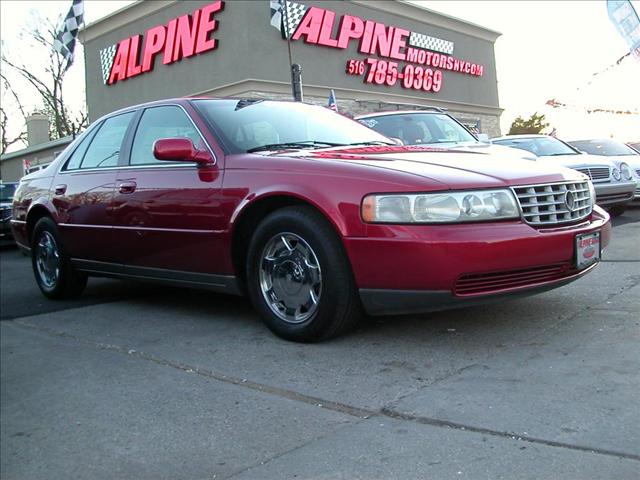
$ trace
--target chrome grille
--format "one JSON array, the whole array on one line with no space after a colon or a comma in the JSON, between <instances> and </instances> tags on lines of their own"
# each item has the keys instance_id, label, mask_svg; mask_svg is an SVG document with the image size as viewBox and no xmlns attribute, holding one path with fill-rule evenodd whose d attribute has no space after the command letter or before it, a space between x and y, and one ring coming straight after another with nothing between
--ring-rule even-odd
<instances>
[{"instance_id":1,"label":"chrome grille","mask_svg":"<svg viewBox=\"0 0 640 480\"><path fill-rule=\"evenodd\" d=\"M551 184L514 187L513 190L517 197L522 211L523 218L527 223L537 226L547 226L573 222L585 218L591 213L592 209L588 182L569 182L567 183Z\"/></svg>"},{"instance_id":2,"label":"chrome grille","mask_svg":"<svg viewBox=\"0 0 640 480\"><path fill-rule=\"evenodd\" d=\"M597 181L601 181L608 180L610 175L609 167L605 166L599 166L595 167L588 167L575 169L588 176L592 180Z\"/></svg>"}]
</instances>

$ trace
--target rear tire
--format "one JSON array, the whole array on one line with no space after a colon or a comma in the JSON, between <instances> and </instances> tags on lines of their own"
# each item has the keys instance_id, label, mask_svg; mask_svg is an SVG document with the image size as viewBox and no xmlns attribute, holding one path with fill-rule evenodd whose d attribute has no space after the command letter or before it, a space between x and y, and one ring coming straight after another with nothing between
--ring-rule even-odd
<instances>
[{"instance_id":1,"label":"rear tire","mask_svg":"<svg viewBox=\"0 0 640 480\"><path fill-rule=\"evenodd\" d=\"M340 239L328 221L311 207L285 207L272 213L259 224L249 244L247 268L247 287L254 307L261 315L268 328L277 335L285 339L300 342L316 342L342 334L355 327L361 315L361 304L348 259Z\"/></svg>"},{"instance_id":2,"label":"rear tire","mask_svg":"<svg viewBox=\"0 0 640 480\"><path fill-rule=\"evenodd\" d=\"M57 226L51 218L45 217L36 222L33 232L31 250L32 265L36 281L43 294L50 299L61 299L77 297L83 292L87 283L87 275L75 270L63 247Z\"/></svg>"}]
</instances>

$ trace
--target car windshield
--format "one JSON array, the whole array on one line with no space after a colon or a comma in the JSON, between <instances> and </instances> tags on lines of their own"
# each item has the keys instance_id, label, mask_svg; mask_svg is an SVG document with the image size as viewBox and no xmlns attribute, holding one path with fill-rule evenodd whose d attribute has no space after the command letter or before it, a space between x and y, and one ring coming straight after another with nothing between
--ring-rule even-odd
<instances>
[{"instance_id":1,"label":"car windshield","mask_svg":"<svg viewBox=\"0 0 640 480\"><path fill-rule=\"evenodd\" d=\"M565 143L553 137L541 137L509 138L492 140L492 143L526 150L539 156L577 155L581 154Z\"/></svg>"},{"instance_id":2,"label":"car windshield","mask_svg":"<svg viewBox=\"0 0 640 480\"><path fill-rule=\"evenodd\" d=\"M477 142L477 139L460 124L449 116L445 114L435 113L417 113L383 115L367 118L358 119L361 123L388 137L399 138L407 145L450 143L467 142Z\"/></svg>"},{"instance_id":3,"label":"car windshield","mask_svg":"<svg viewBox=\"0 0 640 480\"><path fill-rule=\"evenodd\" d=\"M611 156L639 155L638 153L626 144L612 140L582 140L580 141L573 141L569 143L576 148L587 153L596 155Z\"/></svg>"},{"instance_id":4,"label":"car windshield","mask_svg":"<svg viewBox=\"0 0 640 480\"><path fill-rule=\"evenodd\" d=\"M290 148L321 148L333 146L368 144L394 144L391 140L367 128L352 120L323 107L293 102L280 102L256 100L208 100L202 99L193 101L196 107L203 115L231 153Z\"/></svg>"},{"instance_id":5,"label":"car windshield","mask_svg":"<svg viewBox=\"0 0 640 480\"><path fill-rule=\"evenodd\" d=\"M0 184L0 202L11 202L13 198L17 185L15 184Z\"/></svg>"}]
</instances>

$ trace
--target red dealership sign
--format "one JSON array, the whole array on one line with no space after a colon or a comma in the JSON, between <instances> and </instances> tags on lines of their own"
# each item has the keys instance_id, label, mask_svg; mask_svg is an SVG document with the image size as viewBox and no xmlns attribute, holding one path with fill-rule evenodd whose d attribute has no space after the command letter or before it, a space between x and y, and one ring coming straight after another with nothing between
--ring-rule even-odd
<instances>
[{"instance_id":1,"label":"red dealership sign","mask_svg":"<svg viewBox=\"0 0 640 480\"><path fill-rule=\"evenodd\" d=\"M308 44L338 49L346 49L353 44L357 44L358 52L369 57L358 59L348 59L345 72L349 75L363 76L365 83L393 86L397 83L408 89L438 92L442 87L444 70L478 77L484 75L484 66L453 56L454 46L453 42L379 22L345 14L338 19L336 13L330 10L287 1L287 30L292 41L301 40Z\"/></svg>"},{"instance_id":2,"label":"red dealership sign","mask_svg":"<svg viewBox=\"0 0 640 480\"><path fill-rule=\"evenodd\" d=\"M218 0L194 11L193 14L186 14L171 20L165 25L159 25L149 29L144 35L136 34L100 51L100 56L104 83L108 85L151 71L157 56L161 55L163 64L170 64L192 56L216 49L219 42L212 35L216 29L218 22L215 18L216 13L224 9L224 4L223 0Z\"/></svg>"}]
</instances>

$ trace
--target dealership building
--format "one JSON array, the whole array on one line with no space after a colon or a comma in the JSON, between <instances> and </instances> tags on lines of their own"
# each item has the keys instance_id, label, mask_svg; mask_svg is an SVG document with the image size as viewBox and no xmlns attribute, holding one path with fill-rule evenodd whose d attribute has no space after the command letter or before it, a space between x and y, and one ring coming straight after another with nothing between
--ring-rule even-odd
<instances>
[{"instance_id":1,"label":"dealership building","mask_svg":"<svg viewBox=\"0 0 640 480\"><path fill-rule=\"evenodd\" d=\"M79 36L85 48L87 104L91 121L119 107L169 97L188 96L242 97L292 99L289 54L290 47L292 62L302 66L304 101L326 105L330 90L334 89L339 111L350 114L431 106L444 108L461 120L492 136L500 135L494 43L500 33L402 1L287 1L287 10L274 13L268 0L240 1L155 1L137 2L85 28Z\"/></svg>"},{"instance_id":2,"label":"dealership building","mask_svg":"<svg viewBox=\"0 0 640 480\"><path fill-rule=\"evenodd\" d=\"M85 55L87 107L90 121L122 107L169 97L197 96L292 99L291 64L301 65L304 102L327 105L330 92L334 91L339 112L349 115L383 111L436 107L445 109L469 128L492 137L501 135L499 122L501 111L498 100L494 45L498 32L400 0L288 1L286 10L267 0L205 0L199 1L141 0L83 28L80 33ZM15 152L10 160L19 161L30 159Z\"/></svg>"}]
</instances>

